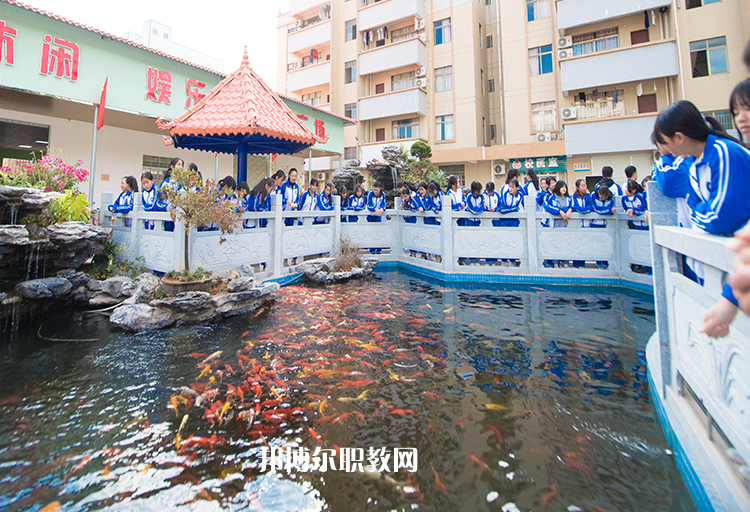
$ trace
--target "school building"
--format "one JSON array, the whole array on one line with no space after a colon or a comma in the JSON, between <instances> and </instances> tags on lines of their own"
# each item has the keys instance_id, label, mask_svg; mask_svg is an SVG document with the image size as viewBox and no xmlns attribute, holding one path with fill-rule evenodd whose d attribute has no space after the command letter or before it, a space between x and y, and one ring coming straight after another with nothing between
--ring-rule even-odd
<instances>
[{"instance_id":1,"label":"school building","mask_svg":"<svg viewBox=\"0 0 750 512\"><path fill-rule=\"evenodd\" d=\"M278 89L311 105L360 121L344 129L344 159L383 160L380 151L387 144L401 144L407 148L420 139L432 146L434 163L447 173L463 177L462 182L503 180L509 168L534 169L540 174L552 173L571 182L581 177L598 176L603 165L612 165L618 181L624 181L623 167L635 164L643 177L650 172L655 156L650 137L657 111L680 99L690 99L704 113L715 115L729 130L733 126L727 103L733 86L748 76L740 57L750 34L750 3L740 0L289 0L288 12L278 16ZM325 179L340 165L338 159L316 158L309 164Z\"/></svg>"},{"instance_id":2,"label":"school building","mask_svg":"<svg viewBox=\"0 0 750 512\"><path fill-rule=\"evenodd\" d=\"M171 120L195 105L225 77L223 73L166 53L157 47L149 47L132 40L101 31L12 0L0 0L0 160L4 166L17 167L33 153L46 153L72 164L80 159L84 169L92 170L92 152L96 132L96 168L93 196L97 207L102 192L119 193L121 179L129 174L140 178L142 171L152 171L159 180L174 156L196 164L206 179L236 174L236 155L178 149L164 144L166 132L158 129L156 119ZM302 167L305 157L337 156L343 153L343 125L351 121L290 98L283 101L309 129L328 136L327 144L318 144L304 155L248 155L248 180L252 185L276 168ZM96 131L95 105L100 103L106 80L104 126ZM243 48L237 48L237 63L226 66L233 69L240 64ZM83 183L80 191L89 191L89 183Z\"/></svg>"}]
</instances>

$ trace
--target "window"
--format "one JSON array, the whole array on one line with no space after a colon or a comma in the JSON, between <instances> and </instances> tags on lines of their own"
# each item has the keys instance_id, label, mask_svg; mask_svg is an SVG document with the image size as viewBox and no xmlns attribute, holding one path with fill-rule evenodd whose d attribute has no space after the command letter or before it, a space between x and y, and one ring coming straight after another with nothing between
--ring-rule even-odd
<instances>
[{"instance_id":1,"label":"window","mask_svg":"<svg viewBox=\"0 0 750 512\"><path fill-rule=\"evenodd\" d=\"M356 146L354 147L345 147L344 150L344 160L349 160L356 159L357 157L357 148Z\"/></svg>"},{"instance_id":2,"label":"window","mask_svg":"<svg viewBox=\"0 0 750 512\"><path fill-rule=\"evenodd\" d=\"M624 96L624 91L623 89L609 91L599 92L592 94L579 93L575 100L574 105L576 108L578 119L592 119L616 117L625 115Z\"/></svg>"},{"instance_id":3,"label":"window","mask_svg":"<svg viewBox=\"0 0 750 512\"><path fill-rule=\"evenodd\" d=\"M312 93L302 95L302 102L306 103L310 105L320 105L322 102L322 93L320 91Z\"/></svg>"},{"instance_id":4,"label":"window","mask_svg":"<svg viewBox=\"0 0 750 512\"><path fill-rule=\"evenodd\" d=\"M725 131L731 130L735 128L733 124L733 116L729 110L723 111L705 112L704 115L714 117L721 125Z\"/></svg>"},{"instance_id":5,"label":"window","mask_svg":"<svg viewBox=\"0 0 750 512\"><path fill-rule=\"evenodd\" d=\"M152 31L154 35L158 35L158 31L155 27L153 30L152 28Z\"/></svg>"},{"instance_id":6,"label":"window","mask_svg":"<svg viewBox=\"0 0 750 512\"><path fill-rule=\"evenodd\" d=\"M638 113L644 113L657 112L657 101L656 94L642 94L637 100L638 109Z\"/></svg>"},{"instance_id":7,"label":"window","mask_svg":"<svg viewBox=\"0 0 750 512\"><path fill-rule=\"evenodd\" d=\"M607 29L594 32L573 36L572 40L573 44L573 55L579 55L593 53L618 48L619 44L618 27Z\"/></svg>"},{"instance_id":8,"label":"window","mask_svg":"<svg viewBox=\"0 0 750 512\"><path fill-rule=\"evenodd\" d=\"M494 79L489 79L488 82L488 92L492 93L493 92L495 91L495 83Z\"/></svg>"},{"instance_id":9,"label":"window","mask_svg":"<svg viewBox=\"0 0 750 512\"><path fill-rule=\"evenodd\" d=\"M483 145L486 146L487 144L486 120L483 116L482 119L482 135Z\"/></svg>"},{"instance_id":10,"label":"window","mask_svg":"<svg viewBox=\"0 0 750 512\"><path fill-rule=\"evenodd\" d=\"M452 90L452 66L448 66L444 67L435 69L435 88L436 92L441 92L445 91Z\"/></svg>"},{"instance_id":11,"label":"window","mask_svg":"<svg viewBox=\"0 0 750 512\"><path fill-rule=\"evenodd\" d=\"M491 124L490 127L490 139L492 140L496 140L496 126L495 124Z\"/></svg>"},{"instance_id":12,"label":"window","mask_svg":"<svg viewBox=\"0 0 750 512\"><path fill-rule=\"evenodd\" d=\"M392 123L393 140L403 139L416 138L420 136L420 129L419 118L414 118L408 119L394 121Z\"/></svg>"},{"instance_id":13,"label":"window","mask_svg":"<svg viewBox=\"0 0 750 512\"><path fill-rule=\"evenodd\" d=\"M393 43L416 37L417 33L412 24L408 26L400 29L396 29L390 32L391 43Z\"/></svg>"},{"instance_id":14,"label":"window","mask_svg":"<svg viewBox=\"0 0 750 512\"><path fill-rule=\"evenodd\" d=\"M465 184L465 164L457 164L455 165L443 165L439 166L439 170L443 172L447 176L455 176L459 179L460 183Z\"/></svg>"},{"instance_id":15,"label":"window","mask_svg":"<svg viewBox=\"0 0 750 512\"><path fill-rule=\"evenodd\" d=\"M454 126L453 115L445 115L441 116L437 116L436 121L436 137L438 141L454 140Z\"/></svg>"},{"instance_id":16,"label":"window","mask_svg":"<svg viewBox=\"0 0 750 512\"><path fill-rule=\"evenodd\" d=\"M385 91L385 83L375 84L375 93L378 94L383 94Z\"/></svg>"},{"instance_id":17,"label":"window","mask_svg":"<svg viewBox=\"0 0 750 512\"><path fill-rule=\"evenodd\" d=\"M163 33L163 37L166 39L168 39L169 38L168 33L164 32L166 33Z\"/></svg>"},{"instance_id":18,"label":"window","mask_svg":"<svg viewBox=\"0 0 750 512\"><path fill-rule=\"evenodd\" d=\"M716 74L728 72L726 46L726 40L725 36L706 40L690 42L690 51L693 77L703 77Z\"/></svg>"},{"instance_id":19,"label":"window","mask_svg":"<svg viewBox=\"0 0 750 512\"><path fill-rule=\"evenodd\" d=\"M385 128L377 128L376 131L376 142L385 141Z\"/></svg>"},{"instance_id":20,"label":"window","mask_svg":"<svg viewBox=\"0 0 750 512\"><path fill-rule=\"evenodd\" d=\"M700 7L704 5L721 2L719 1L721 0L686 0L686 9L690 9Z\"/></svg>"},{"instance_id":21,"label":"window","mask_svg":"<svg viewBox=\"0 0 750 512\"><path fill-rule=\"evenodd\" d=\"M482 32L482 26L480 22L478 25L479 47L481 50L483 42L482 39L483 39Z\"/></svg>"},{"instance_id":22,"label":"window","mask_svg":"<svg viewBox=\"0 0 750 512\"><path fill-rule=\"evenodd\" d=\"M357 62L356 61L345 62L345 84L356 82L357 78L357 70L356 66Z\"/></svg>"},{"instance_id":23,"label":"window","mask_svg":"<svg viewBox=\"0 0 750 512\"><path fill-rule=\"evenodd\" d=\"M527 6L527 20L532 21L544 18L550 17L550 0L526 0Z\"/></svg>"},{"instance_id":24,"label":"window","mask_svg":"<svg viewBox=\"0 0 750 512\"><path fill-rule=\"evenodd\" d=\"M344 106L344 116L348 117L352 119L356 119L357 117L357 103L355 102L356 103L346 104Z\"/></svg>"},{"instance_id":25,"label":"window","mask_svg":"<svg viewBox=\"0 0 750 512\"><path fill-rule=\"evenodd\" d=\"M536 76L542 74L551 73L553 70L552 45L549 45L541 47L529 49L529 67L531 76Z\"/></svg>"},{"instance_id":26,"label":"window","mask_svg":"<svg viewBox=\"0 0 750 512\"><path fill-rule=\"evenodd\" d=\"M143 155L142 164L142 172L151 172L154 176L156 183L160 183L163 178L165 172L169 167L171 161L171 157L164 157L147 155Z\"/></svg>"},{"instance_id":27,"label":"window","mask_svg":"<svg viewBox=\"0 0 750 512\"><path fill-rule=\"evenodd\" d=\"M492 48L493 46L493 37L492 35L488 35L486 38L486 47L488 48Z\"/></svg>"},{"instance_id":28,"label":"window","mask_svg":"<svg viewBox=\"0 0 750 512\"><path fill-rule=\"evenodd\" d=\"M410 72L402 73L391 76L391 85L392 83L391 91L396 91L416 87L416 75L414 70Z\"/></svg>"},{"instance_id":29,"label":"window","mask_svg":"<svg viewBox=\"0 0 750 512\"><path fill-rule=\"evenodd\" d=\"M556 106L554 101L548 102L531 103L533 130L535 132L542 132L556 130Z\"/></svg>"},{"instance_id":30,"label":"window","mask_svg":"<svg viewBox=\"0 0 750 512\"><path fill-rule=\"evenodd\" d=\"M648 29L641 29L643 30L631 31L631 45L641 44L649 42L650 38Z\"/></svg>"},{"instance_id":31,"label":"window","mask_svg":"<svg viewBox=\"0 0 750 512\"><path fill-rule=\"evenodd\" d=\"M356 40L357 36L357 30L356 19L345 22L345 42Z\"/></svg>"},{"instance_id":32,"label":"window","mask_svg":"<svg viewBox=\"0 0 750 512\"><path fill-rule=\"evenodd\" d=\"M484 74L483 70L480 70L480 80L481 94L484 95Z\"/></svg>"},{"instance_id":33,"label":"window","mask_svg":"<svg viewBox=\"0 0 750 512\"><path fill-rule=\"evenodd\" d=\"M435 45L439 45L445 43L451 42L451 18L446 18L448 19L441 20L434 23L434 37Z\"/></svg>"}]
</instances>

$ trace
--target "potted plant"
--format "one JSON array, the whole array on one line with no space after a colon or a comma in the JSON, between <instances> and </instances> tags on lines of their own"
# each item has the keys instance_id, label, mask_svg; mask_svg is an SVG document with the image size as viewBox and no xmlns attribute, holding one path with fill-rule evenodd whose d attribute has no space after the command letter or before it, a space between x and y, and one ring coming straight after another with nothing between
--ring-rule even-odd
<instances>
[{"instance_id":1,"label":"potted plant","mask_svg":"<svg viewBox=\"0 0 750 512\"><path fill-rule=\"evenodd\" d=\"M202 287L203 291L209 291L211 282L211 273L198 268L195 272L190 273L189 248L189 234L191 230L199 227L214 226L219 233L219 244L226 242L225 235L233 233L240 224L241 214L235 203L219 199L220 189L213 180L207 180L204 186L197 171L176 167L172 174L170 183L161 190L162 199L166 200L174 218L184 222L184 271L179 272L173 271L167 274L162 280L167 295L172 294L166 290L168 286L175 293L186 291L196 291L196 287Z\"/></svg>"}]
</instances>

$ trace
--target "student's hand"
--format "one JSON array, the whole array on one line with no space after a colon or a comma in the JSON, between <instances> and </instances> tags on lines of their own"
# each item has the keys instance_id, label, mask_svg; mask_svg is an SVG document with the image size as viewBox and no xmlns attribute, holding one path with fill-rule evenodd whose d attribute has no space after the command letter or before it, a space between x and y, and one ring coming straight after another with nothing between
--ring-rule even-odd
<instances>
[{"instance_id":1,"label":"student's hand","mask_svg":"<svg viewBox=\"0 0 750 512\"><path fill-rule=\"evenodd\" d=\"M424 212L424 208L420 207L419 210L419 212Z\"/></svg>"},{"instance_id":2,"label":"student's hand","mask_svg":"<svg viewBox=\"0 0 750 512\"><path fill-rule=\"evenodd\" d=\"M611 211L614 215L616 213L616 209L614 206Z\"/></svg>"},{"instance_id":3,"label":"student's hand","mask_svg":"<svg viewBox=\"0 0 750 512\"><path fill-rule=\"evenodd\" d=\"M703 325L698 331L714 338L718 338L727 336L729 332L729 326L737 314L738 308L722 296L718 302L706 311L703 318Z\"/></svg>"},{"instance_id":4,"label":"student's hand","mask_svg":"<svg viewBox=\"0 0 750 512\"><path fill-rule=\"evenodd\" d=\"M114 212L114 209L112 205L110 205L109 204L108 209L110 212Z\"/></svg>"},{"instance_id":5,"label":"student's hand","mask_svg":"<svg viewBox=\"0 0 750 512\"><path fill-rule=\"evenodd\" d=\"M384 213L384 211L385 210L377 208L379 209L376 209L376 212L378 216L382 216Z\"/></svg>"},{"instance_id":6,"label":"student's hand","mask_svg":"<svg viewBox=\"0 0 750 512\"><path fill-rule=\"evenodd\" d=\"M460 205L460 208L463 210L465 207L466 206L465 203L462 202Z\"/></svg>"},{"instance_id":7,"label":"student's hand","mask_svg":"<svg viewBox=\"0 0 750 512\"><path fill-rule=\"evenodd\" d=\"M628 216L632 216L630 217L634 216L634 214L633 209L629 209L626 211L626 215Z\"/></svg>"},{"instance_id":8,"label":"student's hand","mask_svg":"<svg viewBox=\"0 0 750 512\"><path fill-rule=\"evenodd\" d=\"M294 204L291 204L292 210L297 210L298 206L296 203L292 203Z\"/></svg>"},{"instance_id":9,"label":"student's hand","mask_svg":"<svg viewBox=\"0 0 750 512\"><path fill-rule=\"evenodd\" d=\"M735 233L735 237L726 245L738 255L733 262L734 272L730 277L729 282L732 288L733 294L738 301L741 310L750 316L750 228L746 228Z\"/></svg>"}]
</instances>

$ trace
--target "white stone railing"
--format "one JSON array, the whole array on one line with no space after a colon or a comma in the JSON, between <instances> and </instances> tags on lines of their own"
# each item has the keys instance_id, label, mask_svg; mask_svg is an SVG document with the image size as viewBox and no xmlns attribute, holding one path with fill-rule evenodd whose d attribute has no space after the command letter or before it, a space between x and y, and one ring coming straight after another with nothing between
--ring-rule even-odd
<instances>
[{"instance_id":1,"label":"white stone railing","mask_svg":"<svg viewBox=\"0 0 750 512\"><path fill-rule=\"evenodd\" d=\"M630 218L621 213L611 216L574 214L565 228L543 228L540 221L556 217L535 211L534 198L527 198L526 212L505 215L489 212L477 216L445 209L439 214L387 210L381 222L368 222L366 218L371 212L341 212L338 197L334 197L335 210L330 212L282 212L280 203L274 203L270 212L242 214L242 219L267 220L265 228L240 229L220 245L217 231L191 231L189 239L191 267L202 267L207 270L225 270L244 263L258 265L259 277L278 277L289 273L295 259L329 253L335 248L341 234L365 249L382 249L381 259L396 260L447 273L481 273L523 275L560 275L586 277L619 277L650 284L651 276L633 271L631 265L650 266L649 231L627 229ZM118 218L113 234L114 240L127 245L129 258L143 257L148 268L160 271L183 268L184 234L182 224L176 221L175 232L164 231L164 221L170 220L169 214L146 212L141 207L126 215L110 214L105 208L102 213L104 225L110 225L111 219ZM586 261L589 268L545 268L545 260ZM496 227L491 224L493 219L519 219L519 227ZM581 220L607 219L606 228L581 227ZM480 226L458 226L459 218L480 219ZM304 218L304 225L285 226L284 220ZM594 261L608 261L608 269L594 268ZM102 205L112 204L112 194L103 194ZM316 216L331 219L325 224L312 224ZM144 229L146 219L155 223L154 230ZM503 265L488 260L516 260ZM417 218L415 223L405 223L404 216ZM424 223L429 217L438 220L439 224ZM136 193L134 200L140 206L140 196ZM356 217L358 222L349 222L350 217ZM130 226L125 226L124 219L129 219Z\"/></svg>"},{"instance_id":2,"label":"white stone railing","mask_svg":"<svg viewBox=\"0 0 750 512\"><path fill-rule=\"evenodd\" d=\"M729 336L717 340L699 332L705 312L720 299L723 286L731 270L734 254L725 247L726 238L674 226L676 220L674 200L665 199L653 185L649 190L649 205L651 209L654 282L658 338L661 357L661 382L656 382L654 392L665 398L670 388L692 405L703 426L702 439L718 442L718 453L725 453L727 439L746 462L750 463L750 329L750 319L740 311L731 326ZM684 276L682 270L684 263L683 255L698 262L703 267L704 281L702 286Z\"/></svg>"}]
</instances>

